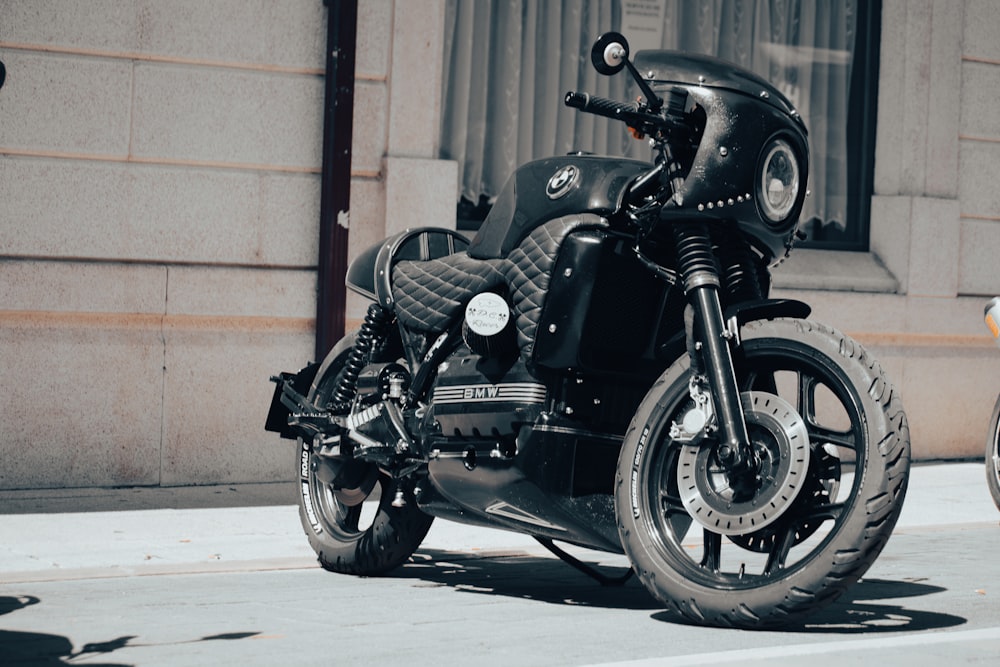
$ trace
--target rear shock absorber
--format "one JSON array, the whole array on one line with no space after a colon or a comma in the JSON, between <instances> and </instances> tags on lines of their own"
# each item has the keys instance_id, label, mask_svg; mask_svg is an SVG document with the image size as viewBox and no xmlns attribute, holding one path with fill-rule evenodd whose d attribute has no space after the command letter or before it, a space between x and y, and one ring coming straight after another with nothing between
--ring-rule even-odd
<instances>
[{"instance_id":1,"label":"rear shock absorber","mask_svg":"<svg viewBox=\"0 0 1000 667\"><path fill-rule=\"evenodd\" d=\"M333 396L334 402L330 412L339 413L348 412L357 391L357 382L361 371L368 362L375 347L384 339L392 314L388 309L374 303L369 306L362 326L346 361Z\"/></svg>"}]
</instances>

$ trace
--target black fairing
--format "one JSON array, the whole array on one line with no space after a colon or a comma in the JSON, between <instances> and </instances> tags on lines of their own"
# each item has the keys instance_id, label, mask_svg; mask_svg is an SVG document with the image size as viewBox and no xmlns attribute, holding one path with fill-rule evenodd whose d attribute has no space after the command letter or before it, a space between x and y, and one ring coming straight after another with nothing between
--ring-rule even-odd
<instances>
[{"instance_id":1,"label":"black fairing","mask_svg":"<svg viewBox=\"0 0 1000 667\"><path fill-rule=\"evenodd\" d=\"M571 155L543 159L527 163L516 170L508 180L468 250L470 256L481 259L505 258L534 228L547 221L569 214L589 213L608 215L618 210L628 186L634 178L650 169L652 164L629 159L581 155ZM567 175L564 181L559 180L559 174Z\"/></svg>"},{"instance_id":2,"label":"black fairing","mask_svg":"<svg viewBox=\"0 0 1000 667\"><path fill-rule=\"evenodd\" d=\"M703 116L704 127L683 184L674 197L675 206L665 208L662 217L666 220L696 217L718 220L735 220L746 234L755 240L758 248L773 260L783 256L795 227L807 189L808 165L808 145L805 124L789 100L770 83L753 73L716 58L672 51L642 51L635 55L635 67L660 94L678 87L685 89L696 113ZM774 137L786 140L798 154L801 173L798 200L791 214L777 223L769 223L757 207L762 151Z\"/></svg>"}]
</instances>

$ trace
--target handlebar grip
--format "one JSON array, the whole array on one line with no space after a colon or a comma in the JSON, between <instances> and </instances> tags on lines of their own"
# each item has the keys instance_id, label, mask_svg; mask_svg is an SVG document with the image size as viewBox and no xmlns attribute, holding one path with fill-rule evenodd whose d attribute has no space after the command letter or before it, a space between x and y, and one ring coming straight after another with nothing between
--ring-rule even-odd
<instances>
[{"instance_id":1,"label":"handlebar grip","mask_svg":"<svg viewBox=\"0 0 1000 667\"><path fill-rule=\"evenodd\" d=\"M609 99L578 92L568 92L564 100L566 105L580 110L614 119L624 119L622 114L636 111L635 106L631 104L625 104Z\"/></svg>"}]
</instances>

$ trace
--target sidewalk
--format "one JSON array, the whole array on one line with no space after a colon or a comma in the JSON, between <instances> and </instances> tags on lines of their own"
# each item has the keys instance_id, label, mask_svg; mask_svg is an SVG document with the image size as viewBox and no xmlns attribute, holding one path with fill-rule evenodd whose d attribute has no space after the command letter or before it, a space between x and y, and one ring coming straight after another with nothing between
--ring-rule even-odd
<instances>
[{"instance_id":1,"label":"sidewalk","mask_svg":"<svg viewBox=\"0 0 1000 667\"><path fill-rule=\"evenodd\" d=\"M149 575L176 572L200 572L315 567L315 557L300 527L292 483L165 489L77 490L0 492L0 583ZM1000 516L987 490L982 462L914 464L906 501L896 533L931 530L936 526L986 522L998 524ZM445 551L471 558L508 553L544 555L549 553L528 536L436 520L421 548ZM588 558L616 564L619 556L586 552Z\"/></svg>"}]
</instances>

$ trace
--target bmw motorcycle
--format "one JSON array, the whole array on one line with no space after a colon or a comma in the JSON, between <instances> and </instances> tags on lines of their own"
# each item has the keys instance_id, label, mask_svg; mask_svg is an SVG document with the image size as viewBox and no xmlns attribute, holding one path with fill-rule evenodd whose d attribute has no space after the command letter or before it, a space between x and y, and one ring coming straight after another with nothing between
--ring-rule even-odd
<instances>
[{"instance_id":1,"label":"bmw motorcycle","mask_svg":"<svg viewBox=\"0 0 1000 667\"><path fill-rule=\"evenodd\" d=\"M605 583L616 581L563 550L556 542L626 555L636 576L675 619L696 624L758 628L792 623L832 602L867 571L885 545L902 508L909 472L909 432L900 397L878 363L850 337L807 318L811 308L798 301L769 298L770 270L790 251L806 191L809 146L803 119L779 90L752 73L710 57L665 51L642 51L632 60L624 36L608 32L593 45L592 63L605 76L628 70L642 94L637 103L622 103L571 91L567 106L618 120L651 145L652 162L578 154L535 160L515 170L471 243L451 229L419 228L401 233L359 255L348 269L347 286L372 301L360 330L343 338L323 361L279 377L266 428L295 441L301 523L324 569L373 576L404 564L421 543L434 517L525 533Z\"/></svg>"}]
</instances>

